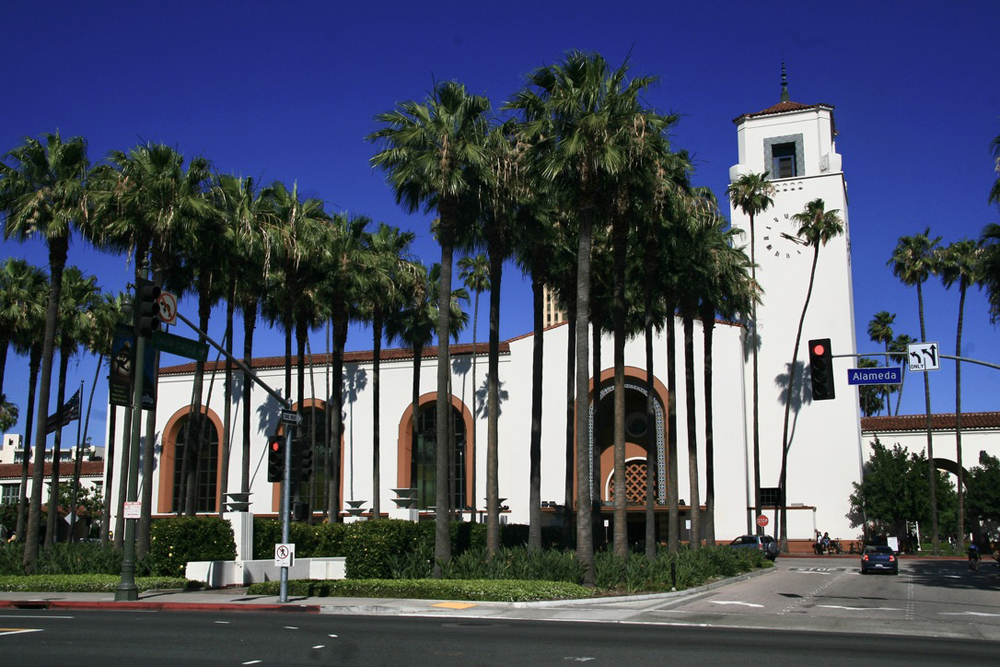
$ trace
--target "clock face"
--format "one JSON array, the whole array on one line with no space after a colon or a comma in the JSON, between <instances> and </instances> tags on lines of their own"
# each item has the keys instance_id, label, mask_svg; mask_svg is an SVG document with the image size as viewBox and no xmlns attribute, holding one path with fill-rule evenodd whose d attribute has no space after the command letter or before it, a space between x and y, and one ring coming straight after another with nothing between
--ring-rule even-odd
<instances>
[{"instance_id":1,"label":"clock face","mask_svg":"<svg viewBox=\"0 0 1000 667\"><path fill-rule=\"evenodd\" d=\"M793 260L807 255L808 243L803 239L797 236L797 226L789 213L776 213L764 225L762 241L764 252L777 259Z\"/></svg>"}]
</instances>

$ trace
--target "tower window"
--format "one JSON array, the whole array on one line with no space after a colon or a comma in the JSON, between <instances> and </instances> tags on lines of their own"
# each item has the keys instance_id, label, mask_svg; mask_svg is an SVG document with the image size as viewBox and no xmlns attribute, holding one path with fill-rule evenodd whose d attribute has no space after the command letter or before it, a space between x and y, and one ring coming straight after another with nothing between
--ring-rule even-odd
<instances>
[{"instance_id":1,"label":"tower window","mask_svg":"<svg viewBox=\"0 0 1000 667\"><path fill-rule=\"evenodd\" d=\"M777 144L772 146L772 173L775 178L791 178L797 176L796 153L796 145L792 143Z\"/></svg>"}]
</instances>

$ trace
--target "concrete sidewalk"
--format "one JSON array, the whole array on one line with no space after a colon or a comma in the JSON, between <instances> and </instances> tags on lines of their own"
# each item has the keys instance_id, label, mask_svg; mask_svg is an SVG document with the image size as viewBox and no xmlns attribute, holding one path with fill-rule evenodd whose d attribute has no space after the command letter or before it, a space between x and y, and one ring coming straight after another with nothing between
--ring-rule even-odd
<instances>
[{"instance_id":1,"label":"concrete sidewalk","mask_svg":"<svg viewBox=\"0 0 1000 667\"><path fill-rule=\"evenodd\" d=\"M400 615L483 618L590 620L612 622L622 620L651 605L658 605L669 599L680 600L739 581L773 572L775 568L768 568L682 591L656 594L529 602L486 602L376 598L290 597L288 603L279 603L276 596L248 595L245 588L193 591L168 590L146 591L134 602L117 602L113 592L83 593L0 592L0 609L47 609L177 611L200 612L227 611L381 615Z\"/></svg>"}]
</instances>

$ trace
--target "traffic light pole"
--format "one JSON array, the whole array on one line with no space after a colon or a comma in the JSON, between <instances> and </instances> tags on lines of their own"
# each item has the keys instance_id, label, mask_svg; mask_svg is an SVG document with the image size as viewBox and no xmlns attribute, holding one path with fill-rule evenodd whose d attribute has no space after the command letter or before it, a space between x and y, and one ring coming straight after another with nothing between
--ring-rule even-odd
<instances>
[{"instance_id":1,"label":"traffic light pole","mask_svg":"<svg viewBox=\"0 0 1000 667\"><path fill-rule=\"evenodd\" d=\"M202 331L197 326L178 311L176 316L209 344L232 362L256 384L262 388L281 405L290 412L292 405L290 399L286 399L262 381L240 360L234 357ZM282 525L282 544L288 544L290 539L290 500L291 480L290 482L292 428L286 424L284 460L284 469L282 477L281 505ZM288 566L281 566L280 574L279 602L284 603L288 601ZM133 430L137 429L134 421Z\"/></svg>"}]
</instances>

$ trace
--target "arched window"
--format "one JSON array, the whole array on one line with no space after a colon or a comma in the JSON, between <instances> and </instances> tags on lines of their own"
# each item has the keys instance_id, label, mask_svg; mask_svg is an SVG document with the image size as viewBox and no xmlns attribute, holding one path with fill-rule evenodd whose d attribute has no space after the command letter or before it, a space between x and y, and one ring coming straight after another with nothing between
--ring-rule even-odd
<instances>
[{"instance_id":1,"label":"arched window","mask_svg":"<svg viewBox=\"0 0 1000 667\"><path fill-rule=\"evenodd\" d=\"M436 433L436 404L432 402L422 406L419 412L411 462L411 474L412 484L417 490L417 508L428 509L436 506L436 454L437 450ZM455 441L450 466L453 471L454 483L452 497L452 507L462 509L467 506L466 489L466 438L465 423L459 411L452 406L449 410L452 418Z\"/></svg>"},{"instance_id":2,"label":"arched window","mask_svg":"<svg viewBox=\"0 0 1000 667\"><path fill-rule=\"evenodd\" d=\"M313 454L312 474L310 480L304 482L299 490L301 500L308 502L311 512L321 512L326 510L328 495L327 475L329 451L326 443L327 423L327 411L321 407L315 406L308 406L299 409L303 418L297 436L302 438L312 448Z\"/></svg>"},{"instance_id":3,"label":"arched window","mask_svg":"<svg viewBox=\"0 0 1000 667\"><path fill-rule=\"evenodd\" d=\"M203 415L185 415L179 420L176 432L175 447L175 464L173 474L172 512L183 513L187 511L186 503L189 496L189 485L193 480L195 513L210 513L218 511L218 467L219 433L211 419Z\"/></svg>"}]
</instances>

